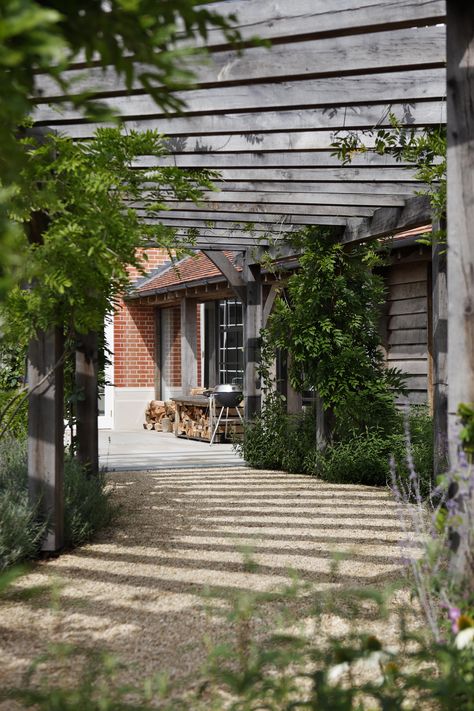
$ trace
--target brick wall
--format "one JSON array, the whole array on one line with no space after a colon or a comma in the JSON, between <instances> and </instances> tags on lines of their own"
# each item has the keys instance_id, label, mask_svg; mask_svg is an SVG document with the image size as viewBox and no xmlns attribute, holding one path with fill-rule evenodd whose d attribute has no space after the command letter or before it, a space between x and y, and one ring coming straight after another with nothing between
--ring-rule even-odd
<instances>
[{"instance_id":1,"label":"brick wall","mask_svg":"<svg viewBox=\"0 0 474 711\"><path fill-rule=\"evenodd\" d=\"M145 250L143 249L139 250L138 255L140 258L141 264L147 273L157 268L170 260L168 253L164 248L150 248ZM142 278L143 274L139 270L134 267L129 267L129 274L132 282L139 278Z\"/></svg>"},{"instance_id":2,"label":"brick wall","mask_svg":"<svg viewBox=\"0 0 474 711\"><path fill-rule=\"evenodd\" d=\"M155 387L155 354L159 352L156 329L156 309L151 306L145 306L128 302L120 302L114 317L114 383L116 387ZM180 306L171 308L171 323L166 345L171 350L167 366L169 371L163 374L171 387L181 387L181 349ZM169 260L166 250L156 248L145 251L149 260L144 261L147 271L151 271ZM202 385L201 366L200 309L197 305L197 380L198 386ZM131 283L141 276L138 270L130 268Z\"/></svg>"},{"instance_id":3,"label":"brick wall","mask_svg":"<svg viewBox=\"0 0 474 711\"><path fill-rule=\"evenodd\" d=\"M120 302L114 317L114 383L116 387L154 387L155 381L155 308L131 303ZM159 248L146 249L146 257L142 261L148 272L170 260L167 251ZM131 283L142 276L137 269L129 268ZM143 249L141 253L145 255Z\"/></svg>"},{"instance_id":4,"label":"brick wall","mask_svg":"<svg viewBox=\"0 0 474 711\"><path fill-rule=\"evenodd\" d=\"M122 303L116 312L114 322L114 383L116 387L153 387L155 376L155 309L152 307Z\"/></svg>"}]
</instances>

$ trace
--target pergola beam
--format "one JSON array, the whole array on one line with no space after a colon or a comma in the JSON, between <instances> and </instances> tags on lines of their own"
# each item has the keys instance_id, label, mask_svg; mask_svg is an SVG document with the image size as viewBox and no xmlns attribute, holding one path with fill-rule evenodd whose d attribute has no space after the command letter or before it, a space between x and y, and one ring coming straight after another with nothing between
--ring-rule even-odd
<instances>
[{"instance_id":1,"label":"pergola beam","mask_svg":"<svg viewBox=\"0 0 474 711\"><path fill-rule=\"evenodd\" d=\"M382 208L375 211L372 217L356 225L348 224L342 238L343 243L350 243L361 242L366 240L385 237L395 233L419 227L431 223L432 213L429 199L425 196L418 196L407 200L403 208Z\"/></svg>"},{"instance_id":2,"label":"pergola beam","mask_svg":"<svg viewBox=\"0 0 474 711\"><path fill-rule=\"evenodd\" d=\"M370 81L364 81L362 94L360 76L341 76L285 82L285 91L275 92L275 85L270 82L258 84L241 84L238 91L232 86L190 90L176 93L176 97L185 102L189 113L223 113L242 110L275 109L331 107L362 102L367 103L406 102L424 99L440 99L444 97L446 77L444 68L436 68L406 71L375 73L370 75ZM105 98L103 103L114 112L130 115L132 108L136 117L157 117L166 113L147 95L135 95L132 103L129 96ZM37 105L34 118L38 122L46 122L52 125L57 119L75 121L82 117L77 109L65 107L46 103Z\"/></svg>"},{"instance_id":3,"label":"pergola beam","mask_svg":"<svg viewBox=\"0 0 474 711\"><path fill-rule=\"evenodd\" d=\"M448 3L448 153L448 199L447 220L449 249L447 272L448 294L448 374L449 392L448 401L451 466L456 469L457 461L459 422L456 411L461 403L474 403L474 242L472 234L474 219L474 120L472 109L474 98L474 9L470 2L452 2ZM468 545L467 540L462 542L462 547Z\"/></svg>"},{"instance_id":4,"label":"pergola beam","mask_svg":"<svg viewBox=\"0 0 474 711\"><path fill-rule=\"evenodd\" d=\"M34 510L49 522L47 532L41 543L41 550L49 553L59 551L64 544L64 393L63 364L64 338L59 328L53 328L46 332L40 331L35 339L30 342L28 356L28 483L30 501Z\"/></svg>"},{"instance_id":5,"label":"pergola beam","mask_svg":"<svg viewBox=\"0 0 474 711\"><path fill-rule=\"evenodd\" d=\"M445 56L437 49L444 39L444 28L432 26L419 27L415 36L411 28L401 28L393 30L322 39L317 42L310 40L293 43L283 43L269 47L250 47L239 56L232 50L213 52L205 63L197 64L194 56L186 62L195 75L195 84L201 88L241 83L284 80L295 77L306 78L391 70L433 66L443 66ZM65 79L71 82L73 95L96 90L102 96L128 92L123 77L118 76L114 68L91 67L85 74L83 68L73 69L64 74ZM63 90L51 77L39 75L35 95L62 98ZM138 63L136 67L137 73L154 71L153 67ZM131 89L139 92L143 88L137 79ZM371 48L371 52L367 53L367 43Z\"/></svg>"},{"instance_id":6,"label":"pergola beam","mask_svg":"<svg viewBox=\"0 0 474 711\"><path fill-rule=\"evenodd\" d=\"M131 101L129 111L121 115L125 130L156 130L170 137L182 136L188 138L194 136L215 135L265 134L269 132L330 131L363 129L369 127L387 128L391 126L389 117L391 112L402 125L422 127L446 123L446 103L444 98L432 100L367 104L341 105L335 106L329 111L324 108L273 110L235 113L163 116L159 118L149 117L136 117ZM82 119L79 123L66 123L64 129L72 138L83 139L92 138L99 124ZM64 123L59 112L53 121L59 126Z\"/></svg>"},{"instance_id":7,"label":"pergola beam","mask_svg":"<svg viewBox=\"0 0 474 711\"><path fill-rule=\"evenodd\" d=\"M326 0L294 0L285 7L286 13L281 13L279 5L270 0L261 0L253 5L244 0L223 1L209 6L224 15L234 13L241 17L240 29L243 37L249 39L254 36L275 41L282 37L293 38L310 35L314 37L323 37L327 34L347 34L378 29L443 23L446 15L445 1L441 0L426 0L421 3L417 0L378 0L377 3L357 0L347 0L334 12L333 6L328 4ZM224 37L218 30L210 31L206 45L213 46L217 37Z\"/></svg>"},{"instance_id":8,"label":"pergola beam","mask_svg":"<svg viewBox=\"0 0 474 711\"><path fill-rule=\"evenodd\" d=\"M400 207L404 205L405 200L403 195L379 195L368 192L359 194L328 192L323 193L299 192L295 191L287 192L278 190L260 191L229 191L204 193L203 200L208 199L214 202L230 203L249 202L265 205L275 203L292 205L313 205L320 206L327 205L350 206L387 206Z\"/></svg>"},{"instance_id":9,"label":"pergola beam","mask_svg":"<svg viewBox=\"0 0 474 711\"><path fill-rule=\"evenodd\" d=\"M239 212L256 215L263 214L288 215L288 213L295 215L331 217L372 217L375 208L353 205L346 206L322 205L300 205L288 203L284 204L272 203L265 204L256 202L249 202L243 201L239 203L224 202L222 203L210 201L198 205L188 202L168 201L169 211L187 211L192 214L204 211L212 211L217 215L223 212ZM168 210L156 214L155 219L159 219L160 215L168 215Z\"/></svg>"},{"instance_id":10,"label":"pergola beam","mask_svg":"<svg viewBox=\"0 0 474 711\"><path fill-rule=\"evenodd\" d=\"M155 218L147 218L152 224L154 220L164 225L178 228L195 227L207 229L215 228L239 230L248 228L250 224L255 231L266 231L283 227L300 226L314 224L347 225L346 217L300 215L263 213L229 212L220 211L208 212L196 210L190 211L182 211L170 211L162 213L163 217ZM145 217L144 213L141 217Z\"/></svg>"},{"instance_id":11,"label":"pergola beam","mask_svg":"<svg viewBox=\"0 0 474 711\"><path fill-rule=\"evenodd\" d=\"M249 152L233 153L205 153L167 155L159 158L146 156L139 158L133 162L135 167L149 169L162 167L201 168L216 170L234 168L274 168L278 169L315 168L326 168L341 169L341 161L334 153L334 149L326 151L281 151L269 152L254 150L249 146ZM376 168L381 171L381 180L391 180L384 177L383 169L388 168L400 168L405 166L409 169L414 166L406 163L402 163L395 158L388 154L380 155L370 151L357 153L353 156L351 165L352 169L369 168Z\"/></svg>"}]
</instances>

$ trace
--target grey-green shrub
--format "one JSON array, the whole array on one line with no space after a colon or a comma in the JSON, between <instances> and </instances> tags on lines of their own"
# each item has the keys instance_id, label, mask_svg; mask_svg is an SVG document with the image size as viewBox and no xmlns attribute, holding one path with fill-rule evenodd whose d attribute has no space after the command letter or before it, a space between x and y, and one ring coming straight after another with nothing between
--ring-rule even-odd
<instances>
[{"instance_id":1,"label":"grey-green shrub","mask_svg":"<svg viewBox=\"0 0 474 711\"><path fill-rule=\"evenodd\" d=\"M28 500L26 447L25 443L9 436L0 439L0 570L6 569L22 560L32 558L37 554L40 542L46 530L46 523L39 520L36 512Z\"/></svg>"},{"instance_id":2,"label":"grey-green shrub","mask_svg":"<svg viewBox=\"0 0 474 711\"><path fill-rule=\"evenodd\" d=\"M35 507L30 504L28 494L26 440L18 440L10 435L0 439L0 571L24 560L35 558L38 553L41 541L47 529L47 521L41 520ZM66 457L64 475L65 517L65 547L78 546L91 538L94 533L111 522L114 510L106 484L104 474L89 477L79 463L71 457Z\"/></svg>"},{"instance_id":3,"label":"grey-green shrub","mask_svg":"<svg viewBox=\"0 0 474 711\"><path fill-rule=\"evenodd\" d=\"M27 491L18 492L16 496L12 496L10 491L0 491L0 570L3 570L23 560L34 558L38 551L40 543L46 529L46 524L38 520L36 513L29 503Z\"/></svg>"},{"instance_id":4,"label":"grey-green shrub","mask_svg":"<svg viewBox=\"0 0 474 711\"><path fill-rule=\"evenodd\" d=\"M65 486L64 494L65 498L65 545L75 547L91 539L96 532L110 524L113 518L115 509L110 499L110 493L107 489L104 473L100 472L96 475L88 475L77 461L71 457L65 457L65 474L64 478Z\"/></svg>"}]
</instances>

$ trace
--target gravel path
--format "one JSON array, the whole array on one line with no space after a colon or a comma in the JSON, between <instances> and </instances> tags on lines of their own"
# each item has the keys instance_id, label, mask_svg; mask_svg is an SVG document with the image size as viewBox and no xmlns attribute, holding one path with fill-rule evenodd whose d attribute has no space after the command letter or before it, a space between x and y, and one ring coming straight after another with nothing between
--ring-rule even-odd
<instances>
[{"instance_id":1,"label":"gravel path","mask_svg":"<svg viewBox=\"0 0 474 711\"><path fill-rule=\"evenodd\" d=\"M385 490L358 486L326 484L310 477L238 468L225 470L209 469L111 474L121 511L117 525L93 543L36 567L35 572L20 581L12 598L0 606L0 679L3 684L16 684L32 659L43 652L48 642L69 642L108 649L126 663L128 677L138 679L165 669L177 680L197 672L206 656L204 634L219 638L226 635L226 625L221 616L207 612L203 591L212 592L212 605L222 607L232 591L276 591L289 581L291 569L316 588L324 589L352 584L377 584L400 573L399 525L394 503ZM28 597L24 590L53 583L55 591ZM344 555L335 571L333 560L336 553ZM249 564L248 553L251 549L253 565ZM51 608L51 597L60 601Z\"/></svg>"}]
</instances>

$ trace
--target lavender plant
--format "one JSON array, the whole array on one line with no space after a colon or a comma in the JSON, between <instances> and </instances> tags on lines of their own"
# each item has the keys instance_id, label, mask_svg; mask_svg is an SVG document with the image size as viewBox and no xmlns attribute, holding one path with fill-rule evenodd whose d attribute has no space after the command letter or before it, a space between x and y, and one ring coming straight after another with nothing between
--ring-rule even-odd
<instances>
[{"instance_id":1,"label":"lavender plant","mask_svg":"<svg viewBox=\"0 0 474 711\"><path fill-rule=\"evenodd\" d=\"M467 438L465 425L464 433L457 451L457 461L452 462L450 470L440 478L427 497L422 496L419 477L413 462L410 432L406 430L408 479L401 478L392 459L392 490L397 502L403 537L401 543L406 561L411 570L418 599L432 637L437 644L455 644L459 649L473 645L472 670L474 671L474 516L472 504L474 500L474 467L471 455L463 445ZM459 413L466 412L466 406L462 406ZM462 570L459 565L459 560L463 561ZM458 554L462 546L462 557Z\"/></svg>"}]
</instances>

